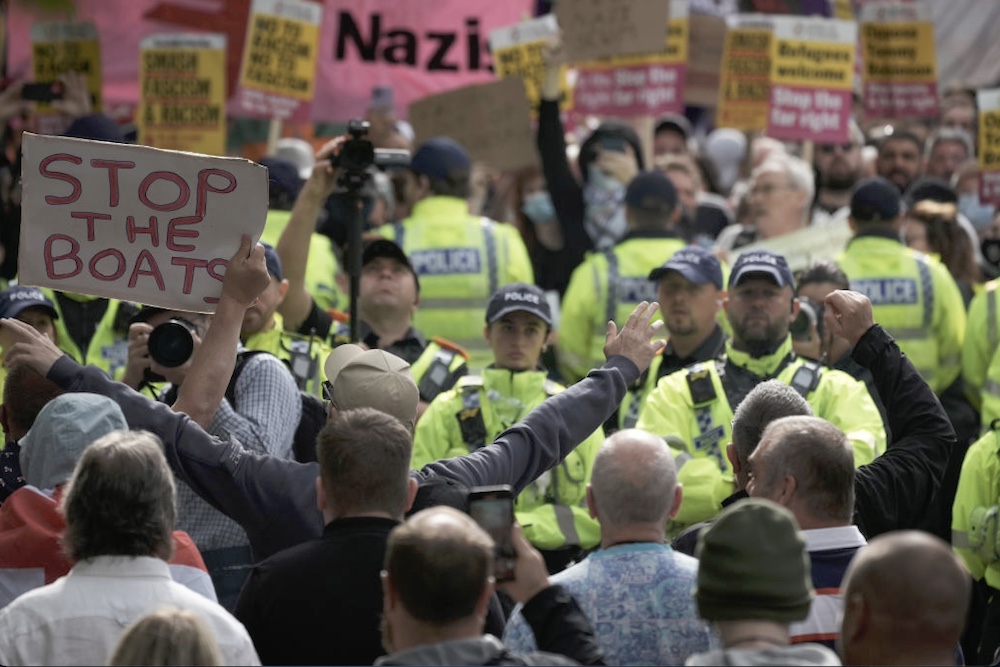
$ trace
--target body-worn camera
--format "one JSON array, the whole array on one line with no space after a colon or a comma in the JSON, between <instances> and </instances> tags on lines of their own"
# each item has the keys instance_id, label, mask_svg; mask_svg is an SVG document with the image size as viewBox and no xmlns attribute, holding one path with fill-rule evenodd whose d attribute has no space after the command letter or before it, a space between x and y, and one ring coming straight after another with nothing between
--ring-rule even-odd
<instances>
[{"instance_id":1,"label":"body-worn camera","mask_svg":"<svg viewBox=\"0 0 1000 667\"><path fill-rule=\"evenodd\" d=\"M338 154L330 157L331 165L342 170L339 180L340 185L350 188L360 188L367 176L367 169L373 165L383 169L408 167L410 163L410 153L404 150L388 149L376 149L367 137L370 126L368 122L360 120L352 120L348 123L347 132L351 138L344 142Z\"/></svg>"},{"instance_id":2,"label":"body-worn camera","mask_svg":"<svg viewBox=\"0 0 1000 667\"><path fill-rule=\"evenodd\" d=\"M798 297L796 300L800 306L799 312L795 319L789 326L789 331L793 339L798 340L808 340L810 336L810 328L815 324L818 337L822 337L824 305L806 297Z\"/></svg>"},{"instance_id":3,"label":"body-worn camera","mask_svg":"<svg viewBox=\"0 0 1000 667\"><path fill-rule=\"evenodd\" d=\"M183 318L173 318L153 328L147 342L150 357L163 367L174 368L182 365L192 356L194 349L194 335L197 331L195 325Z\"/></svg>"}]
</instances>

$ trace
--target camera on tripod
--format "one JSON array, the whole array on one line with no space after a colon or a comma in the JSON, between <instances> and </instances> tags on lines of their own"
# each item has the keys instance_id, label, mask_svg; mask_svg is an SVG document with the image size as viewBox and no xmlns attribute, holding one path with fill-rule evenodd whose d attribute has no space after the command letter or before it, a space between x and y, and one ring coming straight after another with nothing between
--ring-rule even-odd
<instances>
[{"instance_id":1,"label":"camera on tripod","mask_svg":"<svg viewBox=\"0 0 1000 667\"><path fill-rule=\"evenodd\" d=\"M371 141L367 139L370 126L368 122L355 119L348 123L347 132L351 137L342 144L339 153L330 156L331 165L342 170L337 183L352 190L359 190L369 176L368 169L373 165L383 169L409 167L411 154L406 150L390 149L376 149Z\"/></svg>"}]
</instances>

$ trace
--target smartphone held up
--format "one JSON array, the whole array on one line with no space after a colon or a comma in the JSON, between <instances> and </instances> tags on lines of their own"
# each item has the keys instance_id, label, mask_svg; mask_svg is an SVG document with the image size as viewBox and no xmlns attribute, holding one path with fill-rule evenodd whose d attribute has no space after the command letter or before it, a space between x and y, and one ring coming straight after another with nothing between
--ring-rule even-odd
<instances>
[{"instance_id":1,"label":"smartphone held up","mask_svg":"<svg viewBox=\"0 0 1000 667\"><path fill-rule=\"evenodd\" d=\"M514 521L514 495L510 486L475 487L469 491L469 512L474 521L490 535L495 545L494 579L498 582L512 581L515 577L517 555L513 545L512 532Z\"/></svg>"}]
</instances>

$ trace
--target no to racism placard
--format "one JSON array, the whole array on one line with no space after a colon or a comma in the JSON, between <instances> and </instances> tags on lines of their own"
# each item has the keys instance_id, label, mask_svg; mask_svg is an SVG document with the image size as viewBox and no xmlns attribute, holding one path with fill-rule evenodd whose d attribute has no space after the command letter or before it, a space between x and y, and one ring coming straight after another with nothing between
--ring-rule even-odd
<instances>
[{"instance_id":1,"label":"no to racism placard","mask_svg":"<svg viewBox=\"0 0 1000 667\"><path fill-rule=\"evenodd\" d=\"M96 26L90 22L36 22L31 28L32 75L35 82L55 82L63 73L76 72L84 76L94 112L99 112L102 107L102 74L99 35ZM48 133L62 133L66 122L50 104L38 103L37 110L40 131Z\"/></svg>"},{"instance_id":2,"label":"no to racism placard","mask_svg":"<svg viewBox=\"0 0 1000 667\"><path fill-rule=\"evenodd\" d=\"M821 143L842 143L848 141L853 99L853 82L857 32L857 23L837 19L805 18L775 16L774 38L772 44L771 91L767 135L784 140L810 140Z\"/></svg>"},{"instance_id":3,"label":"no to racism placard","mask_svg":"<svg viewBox=\"0 0 1000 667\"><path fill-rule=\"evenodd\" d=\"M1000 206L1000 89L991 89L977 91L977 103L979 110L978 137L978 152L981 171L979 196L982 203L992 203Z\"/></svg>"},{"instance_id":4,"label":"no to racism placard","mask_svg":"<svg viewBox=\"0 0 1000 667\"><path fill-rule=\"evenodd\" d=\"M140 103L136 117L140 143L154 147L220 155L225 153L226 129L226 40L223 34L183 34L179 35L153 35L142 40L140 55Z\"/></svg>"},{"instance_id":5,"label":"no to racism placard","mask_svg":"<svg viewBox=\"0 0 1000 667\"><path fill-rule=\"evenodd\" d=\"M532 108L537 108L540 101L545 69L543 49L548 40L560 34L555 14L548 14L527 21L497 29L490 33L489 40L494 62L494 68L498 78L519 77L524 81L527 96ZM560 89L562 94L561 107L565 108L570 105L571 91L568 85L565 65L562 68Z\"/></svg>"},{"instance_id":6,"label":"no to racism placard","mask_svg":"<svg viewBox=\"0 0 1000 667\"><path fill-rule=\"evenodd\" d=\"M717 112L717 125L747 131L760 131L767 127L770 95L771 56L773 33L773 22L769 16L760 14L740 14L727 17L727 30L725 38L719 92L719 104Z\"/></svg>"},{"instance_id":7,"label":"no to racism placard","mask_svg":"<svg viewBox=\"0 0 1000 667\"><path fill-rule=\"evenodd\" d=\"M217 302L228 260L239 246L243 232L259 239L267 212L267 170L245 159L215 157L137 146L25 133L23 145L23 187L19 277L22 284L50 287L59 290L129 300L171 309L212 312Z\"/></svg>"}]
</instances>

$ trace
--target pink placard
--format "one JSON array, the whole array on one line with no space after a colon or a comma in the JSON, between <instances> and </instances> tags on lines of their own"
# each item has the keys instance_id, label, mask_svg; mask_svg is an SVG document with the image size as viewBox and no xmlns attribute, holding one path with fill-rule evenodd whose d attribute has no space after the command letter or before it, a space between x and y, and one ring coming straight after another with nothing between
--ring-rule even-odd
<instances>
[{"instance_id":1,"label":"pink placard","mask_svg":"<svg viewBox=\"0 0 1000 667\"><path fill-rule=\"evenodd\" d=\"M614 116L622 118L683 112L683 92L686 69L683 64L647 64L641 65L617 67L613 69L580 69L574 90L574 113Z\"/></svg>"},{"instance_id":2,"label":"pink placard","mask_svg":"<svg viewBox=\"0 0 1000 667\"><path fill-rule=\"evenodd\" d=\"M936 83L912 82L895 82L885 83L865 82L864 90L865 113L875 117L890 118L938 118L939 112Z\"/></svg>"},{"instance_id":3,"label":"pink placard","mask_svg":"<svg viewBox=\"0 0 1000 667\"><path fill-rule=\"evenodd\" d=\"M849 122L852 110L852 93L848 90L835 90L772 84L768 130L768 136L784 140L810 140L820 143L840 143L849 139Z\"/></svg>"}]
</instances>

